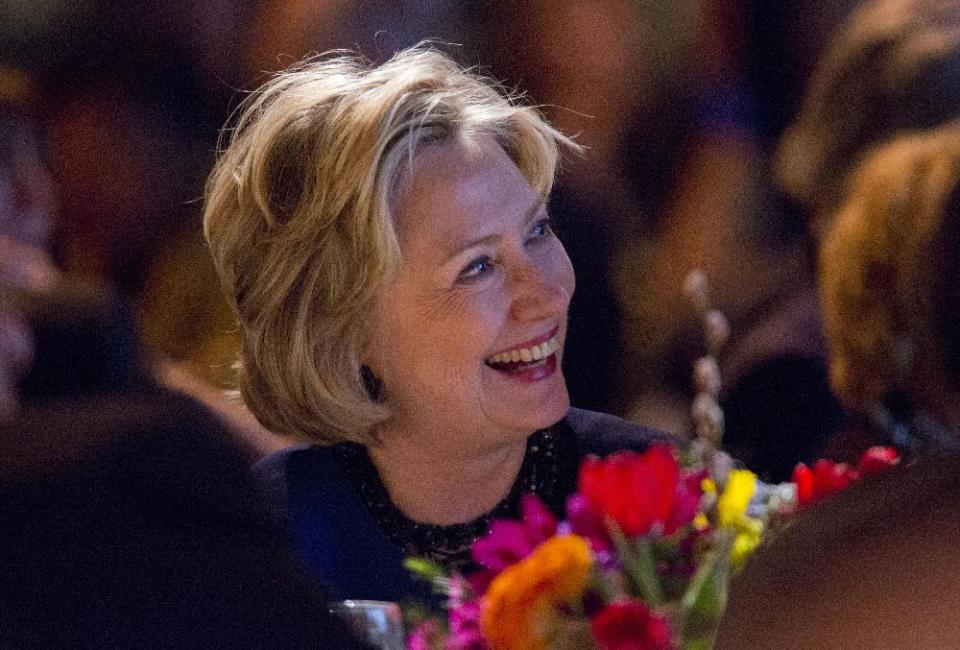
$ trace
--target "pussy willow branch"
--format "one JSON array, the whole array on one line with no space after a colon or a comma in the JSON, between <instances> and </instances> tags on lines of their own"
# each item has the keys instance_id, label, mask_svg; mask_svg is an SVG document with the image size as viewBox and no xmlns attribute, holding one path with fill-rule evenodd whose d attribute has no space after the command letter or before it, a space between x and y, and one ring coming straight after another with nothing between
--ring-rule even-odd
<instances>
[{"instance_id":1,"label":"pussy willow branch","mask_svg":"<svg viewBox=\"0 0 960 650\"><path fill-rule=\"evenodd\" d=\"M718 360L720 353L730 334L729 324L723 313L712 307L709 294L709 285L705 274L696 268L688 274L684 283L684 291L702 321L707 353L694 362L693 379L697 392L693 401L691 414L694 424L695 438L693 446L704 466L709 469L715 480L722 483L727 472L719 466L727 466L718 456L718 450L721 444L724 430L724 414L718 402L722 383Z\"/></svg>"}]
</instances>

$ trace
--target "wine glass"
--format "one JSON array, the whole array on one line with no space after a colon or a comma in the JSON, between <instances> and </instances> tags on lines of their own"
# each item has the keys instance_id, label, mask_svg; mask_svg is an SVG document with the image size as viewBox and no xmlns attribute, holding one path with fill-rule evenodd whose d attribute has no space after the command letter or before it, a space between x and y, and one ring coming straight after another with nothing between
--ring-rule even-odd
<instances>
[{"instance_id":1,"label":"wine glass","mask_svg":"<svg viewBox=\"0 0 960 650\"><path fill-rule=\"evenodd\" d=\"M379 650L405 650L405 636L400 608L396 603L386 601L364 600L346 600L331 604L330 610L348 624L363 641Z\"/></svg>"}]
</instances>

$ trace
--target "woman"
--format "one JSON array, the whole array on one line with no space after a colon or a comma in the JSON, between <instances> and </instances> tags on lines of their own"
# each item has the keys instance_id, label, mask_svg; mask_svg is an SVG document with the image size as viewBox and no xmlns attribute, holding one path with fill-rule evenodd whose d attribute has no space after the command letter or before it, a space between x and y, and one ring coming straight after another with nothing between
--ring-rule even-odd
<instances>
[{"instance_id":1,"label":"woman","mask_svg":"<svg viewBox=\"0 0 960 650\"><path fill-rule=\"evenodd\" d=\"M256 416L271 431L306 437L316 443L272 456L261 467L291 521L301 550L339 598L401 599L414 588L401 564L406 554L428 555L453 568L469 564L469 545L486 530L491 517L515 514L520 493L536 492L558 513L575 486L577 465L584 454L645 447L656 434L611 417L571 409L560 364L574 279L568 256L553 233L545 207L562 147L576 147L528 107L519 106L478 75L461 69L443 55L420 46L403 52L376 69L351 55L312 63L282 73L248 100L208 184L205 229L215 263L238 316L242 338L239 391Z\"/></svg>"}]
</instances>

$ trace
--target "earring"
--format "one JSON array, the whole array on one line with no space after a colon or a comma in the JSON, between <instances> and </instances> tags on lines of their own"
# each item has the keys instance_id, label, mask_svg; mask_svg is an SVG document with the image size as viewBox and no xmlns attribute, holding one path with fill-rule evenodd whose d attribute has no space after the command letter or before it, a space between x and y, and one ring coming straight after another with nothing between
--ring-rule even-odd
<instances>
[{"instance_id":1,"label":"earring","mask_svg":"<svg viewBox=\"0 0 960 650\"><path fill-rule=\"evenodd\" d=\"M361 380L369 397L373 402L378 403L383 401L383 381L375 375L368 365L363 364L360 369Z\"/></svg>"}]
</instances>

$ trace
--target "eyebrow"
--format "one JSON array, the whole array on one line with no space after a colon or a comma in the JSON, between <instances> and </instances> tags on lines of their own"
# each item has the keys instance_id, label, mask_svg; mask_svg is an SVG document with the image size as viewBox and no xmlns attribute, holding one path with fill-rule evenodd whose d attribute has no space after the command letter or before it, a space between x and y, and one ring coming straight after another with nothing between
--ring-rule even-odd
<instances>
[{"instance_id":1,"label":"eyebrow","mask_svg":"<svg viewBox=\"0 0 960 650\"><path fill-rule=\"evenodd\" d=\"M457 242L450 248L450 252L446 259L445 264L449 262L464 252L477 246L489 244L499 239L500 233L494 233L476 239L465 242ZM542 197L535 201L527 211L524 217L524 226L528 225L535 220L540 211L544 206L547 200Z\"/></svg>"}]
</instances>

